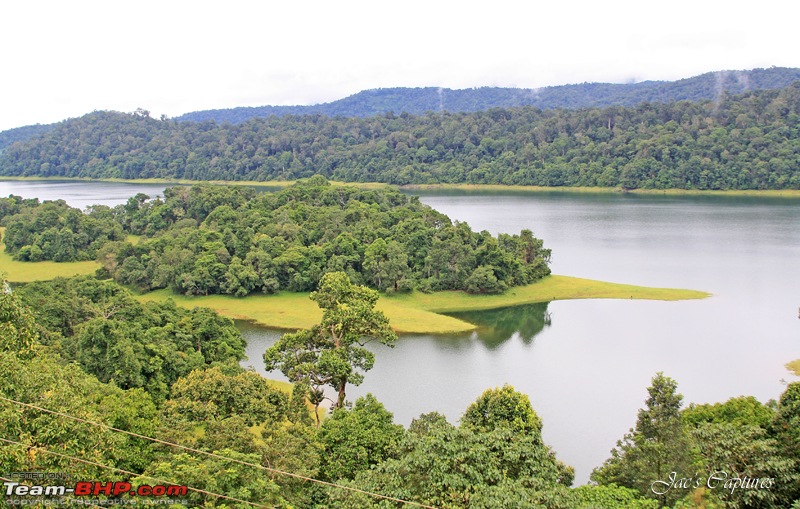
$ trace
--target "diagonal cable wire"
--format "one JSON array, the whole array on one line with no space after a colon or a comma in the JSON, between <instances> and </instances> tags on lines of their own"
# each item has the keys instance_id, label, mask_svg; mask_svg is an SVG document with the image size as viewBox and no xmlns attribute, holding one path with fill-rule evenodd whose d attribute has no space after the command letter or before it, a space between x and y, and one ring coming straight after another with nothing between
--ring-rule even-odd
<instances>
[{"instance_id":1,"label":"diagonal cable wire","mask_svg":"<svg viewBox=\"0 0 800 509\"><path fill-rule=\"evenodd\" d=\"M268 467L262 465L231 458L214 453L200 450L132 432L67 414L0 396L0 401L5 401L14 404L23 406L54 415L67 418L79 422L126 434L130 436L147 440L164 445L169 446L223 460L263 470L275 474L282 475L335 488L354 492L385 500L392 501L427 509L437 509L436 507L368 491L353 487L342 485Z\"/></svg>"},{"instance_id":2,"label":"diagonal cable wire","mask_svg":"<svg viewBox=\"0 0 800 509\"><path fill-rule=\"evenodd\" d=\"M174 482L154 477L125 470L69 455L48 450L42 447L34 446L0 437L0 442L3 442L28 448L67 459L121 473L127 475L149 479L164 484L175 484ZM256 507L268 509L276 509L275 506L269 506L239 499L197 488L187 486L187 490L228 500L247 504Z\"/></svg>"}]
</instances>

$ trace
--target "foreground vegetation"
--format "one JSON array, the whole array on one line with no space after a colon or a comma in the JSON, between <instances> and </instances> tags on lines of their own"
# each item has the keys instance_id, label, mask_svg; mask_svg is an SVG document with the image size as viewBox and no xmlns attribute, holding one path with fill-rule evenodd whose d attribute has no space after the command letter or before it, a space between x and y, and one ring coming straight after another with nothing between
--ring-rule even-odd
<instances>
[{"instance_id":1,"label":"foreground vegetation","mask_svg":"<svg viewBox=\"0 0 800 509\"><path fill-rule=\"evenodd\" d=\"M415 116L389 114L364 118L332 118L316 115L257 118L238 125L151 119L145 110L132 114L97 112L61 123L40 136L10 146L0 156L0 175L141 179L150 178L205 180L292 180L321 174L334 180L401 184L482 184L720 190L800 189L800 176L794 154L800 152L797 119L800 114L800 84L781 89L754 91L736 96L724 95L715 100L573 110L543 110L527 107L468 113L440 113Z\"/></svg>"},{"instance_id":2,"label":"foreground vegetation","mask_svg":"<svg viewBox=\"0 0 800 509\"><path fill-rule=\"evenodd\" d=\"M312 420L305 402L307 375L331 373L334 386L346 366L320 357L313 363L293 354L283 357L288 372L301 374L290 394L277 389L255 373L244 371L236 362L243 354L241 338L232 323L201 307L187 312L168 304L139 304L129 292L110 281L80 277L19 286L12 293L0 282L0 358L0 462L11 472L62 472L74 478L149 484L154 481L190 487L181 498L192 507L240 509L256 504L303 509L401 508L405 501L448 509L608 509L800 507L800 383L789 384L779 401L765 405L746 396L715 404L683 406L675 381L657 373L634 428L619 443L609 460L592 474L598 484L572 488L573 473L542 440L543 423L526 396L507 386L487 390L467 408L456 426L436 412L420 415L407 429L394 423L392 414L370 394L350 406L342 405L321 423ZM383 320L358 302L373 302L374 290L352 288L343 273L329 274L315 300L327 310L319 326L360 342L380 331L364 325ZM363 361L357 343L350 354L338 356L335 336L320 350L342 360ZM100 425L76 421L74 415ZM45 479L36 483L65 482Z\"/></svg>"}]
</instances>

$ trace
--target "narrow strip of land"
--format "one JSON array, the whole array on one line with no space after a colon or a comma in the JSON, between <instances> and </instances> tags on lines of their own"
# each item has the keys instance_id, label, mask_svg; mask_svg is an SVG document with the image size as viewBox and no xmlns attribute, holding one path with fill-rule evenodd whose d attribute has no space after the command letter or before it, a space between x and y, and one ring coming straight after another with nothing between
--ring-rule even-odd
<instances>
[{"instance_id":1,"label":"narrow strip of land","mask_svg":"<svg viewBox=\"0 0 800 509\"><path fill-rule=\"evenodd\" d=\"M475 329L475 325L443 314L455 312L491 309L556 300L583 299L641 299L670 301L707 298L711 295L702 291L637 286L605 282L565 276L548 276L541 281L527 286L513 288L500 295L470 295L463 292L452 291L427 294L419 292L382 296L377 307L386 314L395 330L402 333L425 333L436 334L466 332ZM223 315L236 319L248 320L262 326L283 329L297 329L310 327L321 320L321 312L305 293L282 292L275 295L258 294L240 298L224 295L194 296L176 295L166 290L159 290L139 296L142 301L172 298L178 305L189 307L200 306L210 307Z\"/></svg>"},{"instance_id":2,"label":"narrow strip of land","mask_svg":"<svg viewBox=\"0 0 800 509\"><path fill-rule=\"evenodd\" d=\"M552 192L575 193L624 193L648 195L703 196L743 196L800 198L800 190L794 189L768 190L708 190L671 188L667 189L625 189L618 187L533 186L492 184L410 184L397 186L401 189L410 191L419 190L435 191L440 190L507 192L526 192L535 193ZM287 187L298 182L294 180L276 181L234 181L212 180L203 181L182 179L146 178L135 179L105 178L101 179L73 177L33 177L1 176L0 181L79 181L108 182L134 184L194 185L203 184L249 186L280 188ZM344 182L330 180L331 185L343 185L367 188L395 187L391 184L375 182Z\"/></svg>"}]
</instances>

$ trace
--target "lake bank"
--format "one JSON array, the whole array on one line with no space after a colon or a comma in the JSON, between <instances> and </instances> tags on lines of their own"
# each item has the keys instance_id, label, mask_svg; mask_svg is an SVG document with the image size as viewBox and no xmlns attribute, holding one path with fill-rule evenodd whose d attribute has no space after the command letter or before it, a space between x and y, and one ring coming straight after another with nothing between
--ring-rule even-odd
<instances>
[{"instance_id":1,"label":"lake bank","mask_svg":"<svg viewBox=\"0 0 800 509\"><path fill-rule=\"evenodd\" d=\"M396 187L405 191L475 191L539 193L556 192L586 194L625 194L683 196L743 196L800 198L800 190L789 189L781 190L708 190L686 189L625 189L618 187L576 187L560 186L556 187L490 184L410 184L398 185L376 182L344 182L331 180L330 184L338 186L349 185L365 188ZM233 181L215 180L203 181L183 179L167 179L159 178L131 179L111 178L97 179L78 177L38 177L0 176L0 181L17 181L24 182L47 181L72 181L101 182L129 184L199 185L204 184L265 187L270 188L283 188L294 184L297 180L269 181Z\"/></svg>"},{"instance_id":2,"label":"lake bank","mask_svg":"<svg viewBox=\"0 0 800 509\"><path fill-rule=\"evenodd\" d=\"M647 287L606 282L554 275L530 285L512 288L500 295L472 295L457 291L437 292L427 294L419 292L381 296L376 307L385 313L394 329L399 333L424 334L444 334L470 332L476 328L474 324L443 314L448 313L493 309L558 300L593 299L661 300L666 301L701 299L709 297L709 293L692 290ZM172 298L178 305L186 307L202 306L212 308L222 315L233 319L244 320L263 327L286 330L309 328L320 321L322 313L307 293L280 292L274 295L253 294L242 298L225 295L191 296L173 294L168 290L158 290L138 296L141 301L158 301Z\"/></svg>"},{"instance_id":3,"label":"lake bank","mask_svg":"<svg viewBox=\"0 0 800 509\"><path fill-rule=\"evenodd\" d=\"M418 292L381 296L377 307L386 314L395 330L400 333L439 334L468 332L476 328L474 324L442 314L447 313L493 309L558 300L591 299L621 299L674 301L706 298L711 294L701 291L640 286L606 282L566 276L553 275L531 285L512 288L499 295L472 295L458 291L436 292L429 294ZM309 293L282 292L276 295L254 294L242 298L226 295L188 296L174 293L166 288L138 295L140 301L163 301L171 298L179 305L189 308L199 306L208 307L229 318L248 321L260 326L286 330L293 330L311 327L321 319L321 311L309 298ZM79 275L92 275L101 265L94 261L67 262L57 263L52 261L28 262L14 260L5 250L5 246L0 241L0 266L10 283L23 283Z\"/></svg>"}]
</instances>

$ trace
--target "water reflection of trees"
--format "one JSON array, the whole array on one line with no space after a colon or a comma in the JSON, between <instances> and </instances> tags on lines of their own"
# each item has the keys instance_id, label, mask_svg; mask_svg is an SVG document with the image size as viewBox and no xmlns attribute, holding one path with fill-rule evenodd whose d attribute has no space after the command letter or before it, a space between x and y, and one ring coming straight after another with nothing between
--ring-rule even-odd
<instances>
[{"instance_id":1,"label":"water reflection of trees","mask_svg":"<svg viewBox=\"0 0 800 509\"><path fill-rule=\"evenodd\" d=\"M549 302L489 310L454 314L453 316L475 324L479 327L476 333L479 340L491 349L500 345L518 333L524 344L531 344L536 336L547 326L551 325L551 316L547 309Z\"/></svg>"}]
</instances>

